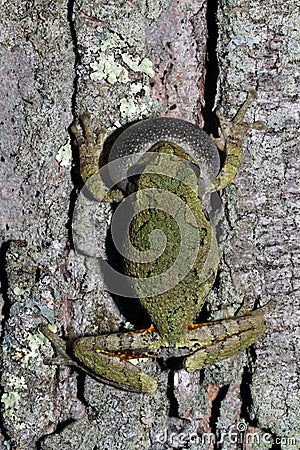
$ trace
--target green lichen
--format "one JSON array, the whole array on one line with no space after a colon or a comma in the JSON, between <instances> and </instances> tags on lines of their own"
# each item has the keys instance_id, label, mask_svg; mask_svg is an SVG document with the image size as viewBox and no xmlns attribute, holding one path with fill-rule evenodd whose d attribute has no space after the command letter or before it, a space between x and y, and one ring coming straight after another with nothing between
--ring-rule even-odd
<instances>
[{"instance_id":1,"label":"green lichen","mask_svg":"<svg viewBox=\"0 0 300 450\"><path fill-rule=\"evenodd\" d=\"M29 351L27 348L24 356L22 364L23 368L27 368L31 366L31 361L35 362L37 358L41 358L41 351L42 347L46 346L48 347L50 346L49 342L45 336L42 333L38 332L37 334L33 335L29 333L25 333L27 334L26 339L28 343ZM56 330L56 326L50 325L49 324L49 328L51 328L51 331L55 332Z\"/></svg>"},{"instance_id":2,"label":"green lichen","mask_svg":"<svg viewBox=\"0 0 300 450\"><path fill-rule=\"evenodd\" d=\"M26 288L21 285L19 286L17 286L13 288L13 291L14 295L18 296L22 296L26 291L27 290L29 289L27 288Z\"/></svg>"},{"instance_id":3,"label":"green lichen","mask_svg":"<svg viewBox=\"0 0 300 450\"><path fill-rule=\"evenodd\" d=\"M111 34L109 38L103 41L100 47L101 51L104 52L105 52L110 49L120 48L124 47L124 42L119 38L117 34Z\"/></svg>"},{"instance_id":4,"label":"green lichen","mask_svg":"<svg viewBox=\"0 0 300 450\"><path fill-rule=\"evenodd\" d=\"M133 120L135 118L139 115L147 115L148 107L149 105L145 104L137 99L130 93L129 92L128 96L120 99L121 106L120 107L120 113L122 118L125 118L129 120Z\"/></svg>"},{"instance_id":5,"label":"green lichen","mask_svg":"<svg viewBox=\"0 0 300 450\"><path fill-rule=\"evenodd\" d=\"M141 83L133 83L131 86L131 92L135 94L136 93L141 92L143 90L145 94L145 95L150 96L150 90L149 86L146 86Z\"/></svg>"},{"instance_id":6,"label":"green lichen","mask_svg":"<svg viewBox=\"0 0 300 450\"><path fill-rule=\"evenodd\" d=\"M18 410L20 397L19 393L14 391L10 391L5 393L2 395L1 401L4 405L5 411L5 415L10 418L16 417L15 416L15 412Z\"/></svg>"},{"instance_id":7,"label":"green lichen","mask_svg":"<svg viewBox=\"0 0 300 450\"><path fill-rule=\"evenodd\" d=\"M134 330L134 325L130 322L125 322L125 324L123 328L124 328L124 330L130 331Z\"/></svg>"},{"instance_id":8,"label":"green lichen","mask_svg":"<svg viewBox=\"0 0 300 450\"><path fill-rule=\"evenodd\" d=\"M4 404L4 408L6 417L12 418L16 418L16 411L18 410L20 397L19 391L27 389L28 387L23 376L18 377L11 373L6 372L3 376L3 380L5 377L6 385L10 390L4 393L1 398L1 402Z\"/></svg>"},{"instance_id":9,"label":"green lichen","mask_svg":"<svg viewBox=\"0 0 300 450\"><path fill-rule=\"evenodd\" d=\"M130 55L128 52L122 53L123 49L127 48L126 43L115 34L111 34L108 38L103 41L100 46L100 54L96 61L91 63L90 66L93 71L90 75L91 80L96 81L104 80L108 83L112 85L118 84L125 85L126 95L120 99L120 114L122 118L132 120L139 117L148 115L152 105L148 83L149 78L155 75L152 63L149 58L136 55ZM136 82L130 75L130 71L141 74L144 82Z\"/></svg>"},{"instance_id":10,"label":"green lichen","mask_svg":"<svg viewBox=\"0 0 300 450\"><path fill-rule=\"evenodd\" d=\"M48 327L53 333L57 333L57 326L53 324L49 324ZM43 341L43 342L48 343L48 341L42 333L40 333L38 334L42 337Z\"/></svg>"},{"instance_id":11,"label":"green lichen","mask_svg":"<svg viewBox=\"0 0 300 450\"><path fill-rule=\"evenodd\" d=\"M155 74L151 60L147 58L143 58L141 61L139 57L132 57L128 54L124 53L126 54L122 54L122 58L124 62L129 68L135 72L140 72L145 74L149 76L150 77L154 77Z\"/></svg>"},{"instance_id":12,"label":"green lichen","mask_svg":"<svg viewBox=\"0 0 300 450\"><path fill-rule=\"evenodd\" d=\"M91 73L90 78L94 81L98 81L103 79L107 80L109 84L114 84L118 82L121 83L126 83L130 81L127 70L122 65L115 61L113 55L109 55L101 54L97 62L90 64L90 67L95 71Z\"/></svg>"},{"instance_id":13,"label":"green lichen","mask_svg":"<svg viewBox=\"0 0 300 450\"><path fill-rule=\"evenodd\" d=\"M55 158L60 164L60 166L65 167L67 167L71 165L72 158L72 154L71 145L70 141L69 141L59 149L58 153Z\"/></svg>"},{"instance_id":14,"label":"green lichen","mask_svg":"<svg viewBox=\"0 0 300 450\"><path fill-rule=\"evenodd\" d=\"M7 386L12 387L10 388L18 389L27 388L27 385L23 376L19 377L17 377L14 375L10 373L9 373L6 378L7 378L6 381Z\"/></svg>"},{"instance_id":15,"label":"green lichen","mask_svg":"<svg viewBox=\"0 0 300 450\"><path fill-rule=\"evenodd\" d=\"M120 111L121 117L131 120L135 118L139 115L147 115L152 103L150 96L150 88L147 86L145 86L141 83L134 83L130 86L130 90L127 95L127 96L120 99ZM135 96L134 95L143 91L144 93L144 97ZM145 99L149 99L146 103Z\"/></svg>"},{"instance_id":16,"label":"green lichen","mask_svg":"<svg viewBox=\"0 0 300 450\"><path fill-rule=\"evenodd\" d=\"M135 104L133 98L123 98L120 100L121 104L120 108L121 116L122 117L124 118L129 117L127 118L134 117L136 114L138 109Z\"/></svg>"}]
</instances>

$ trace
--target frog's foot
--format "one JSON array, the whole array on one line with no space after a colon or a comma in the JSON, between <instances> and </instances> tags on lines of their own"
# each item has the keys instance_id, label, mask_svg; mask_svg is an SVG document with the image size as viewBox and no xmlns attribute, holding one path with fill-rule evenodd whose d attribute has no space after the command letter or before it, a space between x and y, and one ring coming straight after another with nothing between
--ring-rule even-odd
<instances>
[{"instance_id":1,"label":"frog's foot","mask_svg":"<svg viewBox=\"0 0 300 450\"><path fill-rule=\"evenodd\" d=\"M196 325L193 325L192 329L188 331L188 336L191 341L190 347L195 351L185 359L185 367L188 372L192 372L210 365L237 354L251 345L265 332L265 314L271 308L269 303L266 306L252 312L248 312L243 316L239 316L219 321Z\"/></svg>"},{"instance_id":2,"label":"frog's foot","mask_svg":"<svg viewBox=\"0 0 300 450\"><path fill-rule=\"evenodd\" d=\"M49 326L40 325L38 328L41 333L48 338L54 348L56 353L56 357L49 360L46 360L47 364L60 365L70 365L78 367L80 366L68 355L67 350L67 342L60 338L47 327Z\"/></svg>"},{"instance_id":3,"label":"frog's foot","mask_svg":"<svg viewBox=\"0 0 300 450\"><path fill-rule=\"evenodd\" d=\"M253 129L262 130L265 126L264 122L260 121L252 123L244 122L244 118L247 111L250 106L257 97L257 93L255 89L249 89L247 97L244 103L240 108L232 121L226 119L218 108L216 112L220 122L220 126L221 134L220 138L212 138L218 148L226 153L226 155L221 172L215 179L214 184L216 190L221 190L230 184L235 177L239 169L242 160L243 152L242 146L245 137L249 129Z\"/></svg>"}]
</instances>

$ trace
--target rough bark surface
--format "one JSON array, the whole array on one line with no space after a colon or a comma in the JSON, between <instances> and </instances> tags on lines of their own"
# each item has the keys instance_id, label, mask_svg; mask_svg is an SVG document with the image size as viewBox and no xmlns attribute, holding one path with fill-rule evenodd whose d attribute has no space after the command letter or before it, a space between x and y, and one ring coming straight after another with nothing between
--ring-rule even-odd
<instances>
[{"instance_id":1,"label":"rough bark surface","mask_svg":"<svg viewBox=\"0 0 300 450\"><path fill-rule=\"evenodd\" d=\"M296 171L299 158L299 87L297 77L299 58L299 16L296 2L220 1L100 1L40 2L2 2L1 69L1 129L0 192L2 325L2 449L181 449L296 449L299 445L297 354L299 347L299 286L297 282L299 204ZM159 380L159 390L153 397L124 392L71 369L44 365L44 357L53 355L50 344L37 330L38 323L56 324L59 336L82 335L119 330L122 324L136 319L131 306L120 305L122 314L105 288L96 257L86 258L74 250L88 243L89 235L71 235L71 222L78 192L81 187L76 149L71 150L68 129L75 116L86 110L91 112L94 125L101 124L111 132L135 120L151 116L167 115L196 122L211 132L214 128L211 110L216 103L221 104L226 115L232 117L252 85L259 91L259 99L248 114L248 120L265 120L266 130L249 132L242 167L236 180L222 195L225 212L221 234L222 254L218 282L208 299L205 314L209 320L233 314L247 300L252 308L276 298L276 304L267 319L267 331L255 346L242 354L194 374L168 371L152 360L141 364ZM98 234L103 247L111 212L110 206L101 205L95 213Z\"/></svg>"}]
</instances>

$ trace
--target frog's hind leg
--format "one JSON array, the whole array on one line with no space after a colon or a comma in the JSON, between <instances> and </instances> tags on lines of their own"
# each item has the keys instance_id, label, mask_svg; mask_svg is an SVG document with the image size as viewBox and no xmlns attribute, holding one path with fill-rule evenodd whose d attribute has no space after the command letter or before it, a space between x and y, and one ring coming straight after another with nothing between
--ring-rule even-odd
<instances>
[{"instance_id":1,"label":"frog's hind leg","mask_svg":"<svg viewBox=\"0 0 300 450\"><path fill-rule=\"evenodd\" d=\"M230 184L235 177L239 169L243 155L243 149L242 147L244 139L249 129L257 129L262 130L266 125L260 121L252 123L243 122L245 115L249 107L257 97L257 92L253 89L249 89L247 97L244 103L240 108L232 121L227 120L222 114L219 108L216 112L220 122L221 135L220 138L212 138L218 148L226 153L225 160L221 171L214 181L215 190L221 190Z\"/></svg>"},{"instance_id":2,"label":"frog's hind leg","mask_svg":"<svg viewBox=\"0 0 300 450\"><path fill-rule=\"evenodd\" d=\"M83 338L75 342L73 348L74 354L84 366L88 368L91 373L95 374L108 384L113 385L119 388L135 392L150 394L154 394L157 389L157 381L152 377L141 370L135 365L125 359L107 351L96 350L91 348L91 340Z\"/></svg>"},{"instance_id":3,"label":"frog's hind leg","mask_svg":"<svg viewBox=\"0 0 300 450\"><path fill-rule=\"evenodd\" d=\"M157 382L154 378L140 370L137 366L129 362L123 357L119 357L115 354L105 350L101 351L95 343L97 339L89 337L67 342L60 338L46 326L40 325L38 330L42 333L50 340L56 352L56 357L46 361L47 364L73 366L79 368L98 380L98 381L130 391L142 393L153 394L157 389ZM71 357L67 351L68 344L72 344L72 349L71 351L80 363L80 364ZM103 335L100 339L109 340L110 336L114 337L114 335Z\"/></svg>"},{"instance_id":4,"label":"frog's hind leg","mask_svg":"<svg viewBox=\"0 0 300 450\"><path fill-rule=\"evenodd\" d=\"M194 325L192 330L189 331L189 337L196 351L186 358L185 363L185 367L188 372L192 372L210 365L237 354L251 345L265 332L265 313L269 308L268 304L267 306L241 316L210 323L200 324L198 326Z\"/></svg>"}]
</instances>

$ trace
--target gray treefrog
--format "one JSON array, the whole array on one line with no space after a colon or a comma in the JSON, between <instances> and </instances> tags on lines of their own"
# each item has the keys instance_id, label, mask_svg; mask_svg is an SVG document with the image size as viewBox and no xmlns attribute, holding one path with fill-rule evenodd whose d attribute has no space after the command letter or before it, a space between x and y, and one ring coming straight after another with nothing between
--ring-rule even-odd
<instances>
[{"instance_id":1,"label":"gray treefrog","mask_svg":"<svg viewBox=\"0 0 300 450\"><path fill-rule=\"evenodd\" d=\"M63 342L45 327L40 330L51 340L62 355L66 364L78 364L104 381L124 389L151 394L157 390L157 381L129 361L133 358L180 357L184 358L184 368L190 373L238 353L254 343L265 330L264 317L267 306L242 315L208 323L196 324L192 322L214 284L218 266L218 247L214 228L204 210L199 192L224 189L234 179L242 159L242 142L249 128L261 128L261 123L248 124L244 122L244 116L250 104L257 95L255 90L251 89L244 104L230 124L219 114L221 126L221 137L214 142L203 130L186 121L170 118L149 119L135 124L122 133L113 145L110 156L112 160L119 160L122 156L136 153L144 155L138 162L141 166L139 177L134 177L130 187L135 193L132 218L129 229L130 244L124 244L124 273L135 282L133 287L142 305L150 316L153 324L149 329L78 338L72 344L72 358L66 353ZM90 126L89 117L86 113L71 127L79 147L82 178L94 196L103 199L103 183L100 177L93 176L97 173L106 130L98 129L95 138ZM114 190L105 195L104 200L120 199L120 191ZM219 153L215 143L224 154L225 159L221 169ZM135 252L148 258L135 258Z\"/></svg>"}]
</instances>

